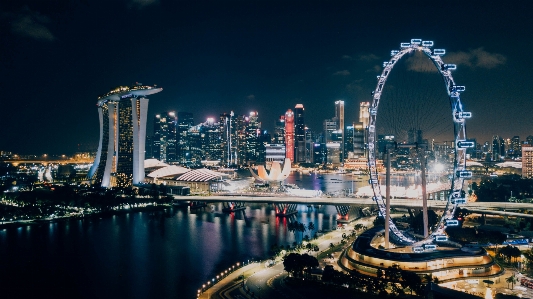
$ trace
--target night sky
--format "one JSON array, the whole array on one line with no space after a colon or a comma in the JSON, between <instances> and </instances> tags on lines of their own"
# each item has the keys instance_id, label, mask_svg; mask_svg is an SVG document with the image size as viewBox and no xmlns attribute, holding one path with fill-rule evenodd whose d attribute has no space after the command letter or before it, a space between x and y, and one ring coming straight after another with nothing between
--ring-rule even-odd
<instances>
[{"instance_id":1,"label":"night sky","mask_svg":"<svg viewBox=\"0 0 533 299\"><path fill-rule=\"evenodd\" d=\"M461 98L466 110L474 114L467 126L467 135L482 142L497 134L507 139L518 134L522 140L533 133L533 76L530 71L533 64L533 14L530 1L243 1L98 0L38 1L2 0L0 4L0 150L24 154L69 154L79 150L97 150L99 129L96 102L98 96L119 85L130 85L136 82L162 87L164 91L149 98L149 121L155 113L172 110L192 112L197 123L231 110L240 115L256 110L265 129L272 130L277 117L300 102L305 106L306 122L311 129L319 132L323 119L334 117L334 100L345 100L347 124L357 119L359 101L369 101L383 62L390 58L390 50L399 48L399 44L417 38L434 41L437 48L445 48L448 54L442 58L446 63L456 63L459 67L453 74L457 84L467 86Z\"/></svg>"}]
</instances>

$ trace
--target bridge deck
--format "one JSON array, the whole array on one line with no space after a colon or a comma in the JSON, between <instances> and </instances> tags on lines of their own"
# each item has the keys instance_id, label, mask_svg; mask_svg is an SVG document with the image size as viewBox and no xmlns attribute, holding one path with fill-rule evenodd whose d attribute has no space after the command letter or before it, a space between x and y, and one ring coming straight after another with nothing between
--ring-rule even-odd
<instances>
[{"instance_id":1,"label":"bridge deck","mask_svg":"<svg viewBox=\"0 0 533 299\"><path fill-rule=\"evenodd\" d=\"M375 202L370 198L336 197L332 198L320 197L314 197L310 198L304 197L282 196L257 196L244 194L238 195L225 196L221 195L203 196L174 196L175 201L184 201L231 202L246 202L269 203L291 203L302 204L325 205L345 205L368 206L375 206ZM504 210L511 210L515 211L522 210L533 210L533 204L529 203L491 202L470 202L460 207L475 213L497 215L505 216L533 218L533 214L528 214L517 212L508 212ZM422 208L422 199L392 199L391 206L398 208ZM444 209L446 205L446 201L427 200L428 208L439 209Z\"/></svg>"}]
</instances>

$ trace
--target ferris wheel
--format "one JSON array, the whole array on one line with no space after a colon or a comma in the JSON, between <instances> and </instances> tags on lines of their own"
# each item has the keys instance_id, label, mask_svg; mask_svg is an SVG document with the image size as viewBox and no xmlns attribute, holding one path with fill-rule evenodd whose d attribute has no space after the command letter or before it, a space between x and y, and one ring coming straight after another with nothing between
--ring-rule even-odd
<instances>
[{"instance_id":1,"label":"ferris wheel","mask_svg":"<svg viewBox=\"0 0 533 299\"><path fill-rule=\"evenodd\" d=\"M456 64L445 64L441 58L446 53L445 49L433 49L434 41L424 41L420 39L412 39L407 43L400 43L400 50L391 50L391 59L383 63L384 68L381 75L377 77L378 81L376 88L372 93L373 98L369 110L368 137L368 160L370 176L369 182L372 187L374 195L373 199L377 204L380 214L384 217L387 212L385 198L381 192L378 176L378 169L376 161L376 123L380 101L386 81L395 65L404 55L418 51L424 53L431 61L442 77L451 107L451 112L454 134L454 150L453 171L450 175L450 189L445 209L439 221L430 234L423 240L417 240L405 234L397 228L391 219L389 219L389 227L391 235L395 242L401 245L421 244L448 241L444 233L447 226L456 226L459 222L453 218L458 205L467 203L463 189L464 179L471 178L472 173L466 170L466 150L475 146L475 142L466 140L465 121L471 117L471 113L463 111L460 94L465 91L465 87L456 85L451 73L456 68Z\"/></svg>"}]
</instances>

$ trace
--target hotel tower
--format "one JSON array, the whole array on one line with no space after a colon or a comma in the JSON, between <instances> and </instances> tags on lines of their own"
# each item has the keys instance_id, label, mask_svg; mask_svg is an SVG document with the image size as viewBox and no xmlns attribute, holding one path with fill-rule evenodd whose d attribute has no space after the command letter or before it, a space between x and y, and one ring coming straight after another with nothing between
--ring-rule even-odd
<instances>
[{"instance_id":1,"label":"hotel tower","mask_svg":"<svg viewBox=\"0 0 533 299\"><path fill-rule=\"evenodd\" d=\"M95 160L88 174L89 178L93 180L94 184L104 187L127 187L142 182L144 178L144 170L146 127L148 104L149 100L145 97L160 92L162 88L147 86L138 83L132 87L122 86L118 87L104 95L98 97L97 105L99 114L100 132L99 145Z\"/></svg>"}]
</instances>

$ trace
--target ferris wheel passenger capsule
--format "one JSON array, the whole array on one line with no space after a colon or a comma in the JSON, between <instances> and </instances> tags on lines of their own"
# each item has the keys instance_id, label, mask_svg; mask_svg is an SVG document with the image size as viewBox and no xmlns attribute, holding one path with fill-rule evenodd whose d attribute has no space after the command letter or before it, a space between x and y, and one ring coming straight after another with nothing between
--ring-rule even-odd
<instances>
[{"instance_id":1,"label":"ferris wheel passenger capsule","mask_svg":"<svg viewBox=\"0 0 533 299\"><path fill-rule=\"evenodd\" d=\"M466 202L466 198L462 197L463 198L458 198L452 199L452 204L466 204L467 200Z\"/></svg>"},{"instance_id":2,"label":"ferris wheel passenger capsule","mask_svg":"<svg viewBox=\"0 0 533 299\"><path fill-rule=\"evenodd\" d=\"M472 117L472 113L470 112L459 112L458 114L459 118L466 119L470 118Z\"/></svg>"},{"instance_id":3,"label":"ferris wheel passenger capsule","mask_svg":"<svg viewBox=\"0 0 533 299\"><path fill-rule=\"evenodd\" d=\"M450 91L453 92L464 92L466 88L464 87L466 86L458 86L454 85L450 87Z\"/></svg>"},{"instance_id":4,"label":"ferris wheel passenger capsule","mask_svg":"<svg viewBox=\"0 0 533 299\"><path fill-rule=\"evenodd\" d=\"M471 178L472 176L472 172L470 171L460 170L462 171L457 171L457 177L462 178Z\"/></svg>"},{"instance_id":5,"label":"ferris wheel passenger capsule","mask_svg":"<svg viewBox=\"0 0 533 299\"><path fill-rule=\"evenodd\" d=\"M464 140L458 140L457 143L457 147L460 148L473 148L475 147L475 143L474 141Z\"/></svg>"},{"instance_id":6,"label":"ferris wheel passenger capsule","mask_svg":"<svg viewBox=\"0 0 533 299\"><path fill-rule=\"evenodd\" d=\"M420 39L411 39L411 44L414 45L420 45L422 42L422 40Z\"/></svg>"},{"instance_id":7,"label":"ferris wheel passenger capsule","mask_svg":"<svg viewBox=\"0 0 533 299\"><path fill-rule=\"evenodd\" d=\"M400 52L397 50L391 50L391 56L394 56Z\"/></svg>"},{"instance_id":8,"label":"ferris wheel passenger capsule","mask_svg":"<svg viewBox=\"0 0 533 299\"><path fill-rule=\"evenodd\" d=\"M434 45L433 41L422 41L422 46L425 47L432 47Z\"/></svg>"},{"instance_id":9,"label":"ferris wheel passenger capsule","mask_svg":"<svg viewBox=\"0 0 533 299\"><path fill-rule=\"evenodd\" d=\"M400 46L402 48L407 48L411 47L411 43L401 43Z\"/></svg>"},{"instance_id":10,"label":"ferris wheel passenger capsule","mask_svg":"<svg viewBox=\"0 0 533 299\"><path fill-rule=\"evenodd\" d=\"M457 68L456 64L444 64L442 68L445 70L456 70Z\"/></svg>"},{"instance_id":11,"label":"ferris wheel passenger capsule","mask_svg":"<svg viewBox=\"0 0 533 299\"><path fill-rule=\"evenodd\" d=\"M435 241L440 242L444 242L448 241L448 239L446 235L435 235Z\"/></svg>"},{"instance_id":12,"label":"ferris wheel passenger capsule","mask_svg":"<svg viewBox=\"0 0 533 299\"><path fill-rule=\"evenodd\" d=\"M446 226L457 226L459 225L459 221L454 219L446 219Z\"/></svg>"},{"instance_id":13,"label":"ferris wheel passenger capsule","mask_svg":"<svg viewBox=\"0 0 533 299\"><path fill-rule=\"evenodd\" d=\"M440 56L445 55L446 53L445 49L434 49L433 51L433 55Z\"/></svg>"}]
</instances>

